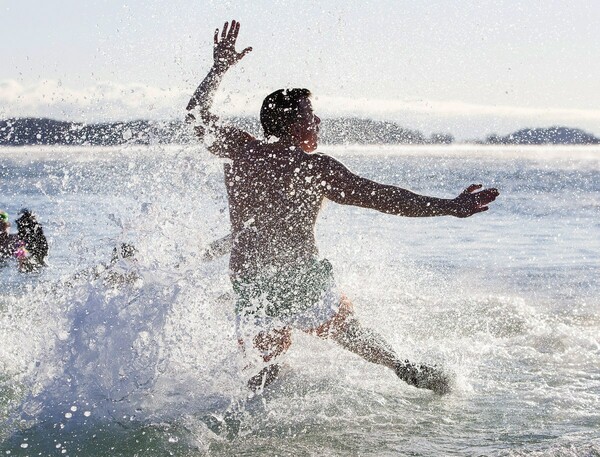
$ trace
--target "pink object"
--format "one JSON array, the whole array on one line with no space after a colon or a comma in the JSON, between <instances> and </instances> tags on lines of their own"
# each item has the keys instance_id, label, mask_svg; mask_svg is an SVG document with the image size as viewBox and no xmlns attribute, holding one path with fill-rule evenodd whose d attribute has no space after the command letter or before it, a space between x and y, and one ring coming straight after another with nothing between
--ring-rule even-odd
<instances>
[{"instance_id":1,"label":"pink object","mask_svg":"<svg viewBox=\"0 0 600 457\"><path fill-rule=\"evenodd\" d=\"M28 252L23 241L19 241L17 244L17 248L14 254L15 258L19 259L23 259L27 257L28 257Z\"/></svg>"}]
</instances>

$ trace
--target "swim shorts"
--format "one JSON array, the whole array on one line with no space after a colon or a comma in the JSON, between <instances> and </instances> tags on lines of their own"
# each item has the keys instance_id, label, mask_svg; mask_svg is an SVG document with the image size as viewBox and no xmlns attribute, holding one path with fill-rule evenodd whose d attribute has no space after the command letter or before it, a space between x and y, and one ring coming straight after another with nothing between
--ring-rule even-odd
<instances>
[{"instance_id":1,"label":"swim shorts","mask_svg":"<svg viewBox=\"0 0 600 457\"><path fill-rule=\"evenodd\" d=\"M330 262L326 260L311 259L288 267L268 270L250 278L241 278L233 281L233 288L237 295L236 310L238 324L251 324L264 328L291 327L303 330L310 330L318 327L331 319L338 312L340 296L335 285Z\"/></svg>"}]
</instances>

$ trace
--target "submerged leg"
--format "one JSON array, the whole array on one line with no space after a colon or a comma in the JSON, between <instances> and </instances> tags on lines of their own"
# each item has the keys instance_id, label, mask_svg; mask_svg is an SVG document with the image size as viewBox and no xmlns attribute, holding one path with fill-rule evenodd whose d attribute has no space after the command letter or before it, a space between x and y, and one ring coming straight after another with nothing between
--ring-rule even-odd
<instances>
[{"instance_id":1,"label":"submerged leg","mask_svg":"<svg viewBox=\"0 0 600 457\"><path fill-rule=\"evenodd\" d=\"M277 379L278 375L280 371L280 364L274 363L269 365L264 368L257 374L250 378L247 383L248 388L255 392L263 389Z\"/></svg>"},{"instance_id":2,"label":"submerged leg","mask_svg":"<svg viewBox=\"0 0 600 457\"><path fill-rule=\"evenodd\" d=\"M288 350L291 345L291 330L287 327L280 329L276 329L268 331L263 331L257 334L253 339L253 346L262 353L263 362L269 362L283 353ZM255 392L262 389L276 380L280 371L280 366L276 363L272 363L263 368L259 373L250 378L247 384L249 388Z\"/></svg>"},{"instance_id":3,"label":"submerged leg","mask_svg":"<svg viewBox=\"0 0 600 457\"><path fill-rule=\"evenodd\" d=\"M367 361L385 366L393 370L400 379L415 387L429 389L441 395L450 391L448 376L437 368L424 365L416 365L407 361L402 361L382 336L373 330L363 327L353 314L351 302L344 296L341 300L340 309L335 317L329 322L312 332L319 336L332 339L346 349L360 356Z\"/></svg>"}]
</instances>

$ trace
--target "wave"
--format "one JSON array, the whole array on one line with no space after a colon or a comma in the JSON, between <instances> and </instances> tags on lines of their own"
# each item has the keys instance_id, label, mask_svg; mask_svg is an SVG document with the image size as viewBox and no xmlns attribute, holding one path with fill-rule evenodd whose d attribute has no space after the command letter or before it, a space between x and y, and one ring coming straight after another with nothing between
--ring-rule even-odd
<instances>
[{"instance_id":1,"label":"wave","mask_svg":"<svg viewBox=\"0 0 600 457\"><path fill-rule=\"evenodd\" d=\"M366 325L377 328L404 358L441 364L457 374L457 389L444 399L402 384L389 370L369 364L326 341L295 333L282 378L262 395L252 396L245 387L244 361L235 342L233 303L225 258L203 262L201 248L222 234L227 210L217 163L191 156L189 151L162 149L135 154L94 152L71 161L61 158L16 159L4 176L17 176L13 184L24 199L33 186L42 191L54 253L52 268L31 277L0 271L9 286L0 299L0 418L0 451L14 455L267 455L407 454L415 451L426 455L535 452L562 455L595 455L599 350L596 288L591 284L593 271L584 265L578 270L567 256L555 269L539 261L509 267L489 247L503 229L528 259L540 249L535 238L519 238L521 231L513 228L522 208L507 198L502 221L489 217L490 225L467 228L428 220L428 234L421 225L353 209L326 209L318 232L326 256L333 262L338 283L355 302L357 315ZM361 157L354 165L390 183L411 168L409 177L424 186L432 180L429 166L417 166L412 157L387 170L376 158ZM107 262L111 248L128 241L137 247L136 258ZM586 191L585 209L595 204L588 174L576 172L577 187ZM525 170L508 185L515 189L538 173L524 162L517 164ZM555 220L545 221L542 213L537 234L555 228ZM456 160L451 179L462 180L465 172ZM516 164L512 162L501 171L508 181ZM544 186L539 193L552 199L553 186ZM448 231L457 245L448 247ZM568 249L575 253L583 241Z\"/></svg>"}]
</instances>

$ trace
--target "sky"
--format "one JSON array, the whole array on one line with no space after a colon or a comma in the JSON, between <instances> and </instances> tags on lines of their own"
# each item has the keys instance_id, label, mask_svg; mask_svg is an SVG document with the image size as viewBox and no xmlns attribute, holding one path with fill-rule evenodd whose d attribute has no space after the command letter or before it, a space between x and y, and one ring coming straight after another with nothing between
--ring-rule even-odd
<instances>
[{"instance_id":1,"label":"sky","mask_svg":"<svg viewBox=\"0 0 600 457\"><path fill-rule=\"evenodd\" d=\"M248 1L160 0L0 0L0 118L32 116L87 122L145 119L169 120L183 117L186 103L212 64L212 38L214 30L233 18L240 21L239 49L252 46L254 50L226 74L215 101L215 111L225 115L257 115L264 96L282 87L306 87L313 91L315 111L323 117L357 116L391 120L426 133L438 132L451 133L459 139L481 138L492 133L506 134L523 127L571 126L600 135L600 1L582 0L475 1L331 0L254 0Z\"/></svg>"}]
</instances>

